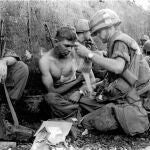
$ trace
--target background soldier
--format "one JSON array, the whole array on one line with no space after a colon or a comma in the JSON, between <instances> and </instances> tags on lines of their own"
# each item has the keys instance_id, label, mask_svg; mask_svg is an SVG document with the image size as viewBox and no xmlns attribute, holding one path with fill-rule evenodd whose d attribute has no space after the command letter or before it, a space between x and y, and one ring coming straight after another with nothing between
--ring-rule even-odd
<instances>
[{"instance_id":1,"label":"background soldier","mask_svg":"<svg viewBox=\"0 0 150 150\"><path fill-rule=\"evenodd\" d=\"M143 47L146 41L149 40L149 36L147 35L142 35L140 39L140 47L143 53Z\"/></svg>"},{"instance_id":2,"label":"background soldier","mask_svg":"<svg viewBox=\"0 0 150 150\"><path fill-rule=\"evenodd\" d=\"M143 50L143 54L145 57L145 58L149 65L150 67L150 40L148 40L144 43Z\"/></svg>"}]
</instances>

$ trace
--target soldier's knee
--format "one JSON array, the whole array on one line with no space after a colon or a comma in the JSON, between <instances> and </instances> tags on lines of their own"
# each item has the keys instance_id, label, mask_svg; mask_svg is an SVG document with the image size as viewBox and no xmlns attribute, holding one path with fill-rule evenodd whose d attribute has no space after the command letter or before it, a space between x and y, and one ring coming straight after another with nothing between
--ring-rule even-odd
<instances>
[{"instance_id":1,"label":"soldier's knee","mask_svg":"<svg viewBox=\"0 0 150 150\"><path fill-rule=\"evenodd\" d=\"M19 60L18 64L19 62L20 70L23 76L28 77L29 73L29 71L28 67L24 62L20 61Z\"/></svg>"},{"instance_id":2,"label":"soldier's knee","mask_svg":"<svg viewBox=\"0 0 150 150\"><path fill-rule=\"evenodd\" d=\"M52 104L56 103L56 98L58 94L56 93L49 93L45 95L45 100L48 104Z\"/></svg>"}]
</instances>

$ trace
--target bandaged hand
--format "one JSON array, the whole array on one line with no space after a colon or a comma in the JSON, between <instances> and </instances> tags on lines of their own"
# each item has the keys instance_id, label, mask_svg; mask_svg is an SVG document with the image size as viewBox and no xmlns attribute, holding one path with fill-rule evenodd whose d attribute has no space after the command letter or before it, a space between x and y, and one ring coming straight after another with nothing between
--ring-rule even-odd
<instances>
[{"instance_id":1,"label":"bandaged hand","mask_svg":"<svg viewBox=\"0 0 150 150\"><path fill-rule=\"evenodd\" d=\"M85 81L84 80L84 78L82 74L80 74L77 78L77 82Z\"/></svg>"},{"instance_id":2,"label":"bandaged hand","mask_svg":"<svg viewBox=\"0 0 150 150\"><path fill-rule=\"evenodd\" d=\"M89 95L90 92L87 86L85 85L83 85L80 89L80 94L83 94L84 96Z\"/></svg>"},{"instance_id":3,"label":"bandaged hand","mask_svg":"<svg viewBox=\"0 0 150 150\"><path fill-rule=\"evenodd\" d=\"M2 60L0 60L0 82L4 81L6 79L7 75L7 66L6 61Z\"/></svg>"},{"instance_id":4,"label":"bandaged hand","mask_svg":"<svg viewBox=\"0 0 150 150\"><path fill-rule=\"evenodd\" d=\"M73 93L69 98L69 100L73 102L73 103L77 103L80 99L81 95L79 91L77 91Z\"/></svg>"}]
</instances>

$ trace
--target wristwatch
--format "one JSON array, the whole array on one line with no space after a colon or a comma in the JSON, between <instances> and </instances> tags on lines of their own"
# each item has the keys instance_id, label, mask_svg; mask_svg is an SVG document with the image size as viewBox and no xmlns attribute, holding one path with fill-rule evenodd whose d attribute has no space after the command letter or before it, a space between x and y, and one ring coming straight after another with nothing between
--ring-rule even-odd
<instances>
[{"instance_id":1,"label":"wristwatch","mask_svg":"<svg viewBox=\"0 0 150 150\"><path fill-rule=\"evenodd\" d=\"M88 54L88 58L91 59L93 58L94 54L92 52Z\"/></svg>"},{"instance_id":2,"label":"wristwatch","mask_svg":"<svg viewBox=\"0 0 150 150\"><path fill-rule=\"evenodd\" d=\"M81 90L79 90L80 95L83 95L85 93Z\"/></svg>"}]
</instances>

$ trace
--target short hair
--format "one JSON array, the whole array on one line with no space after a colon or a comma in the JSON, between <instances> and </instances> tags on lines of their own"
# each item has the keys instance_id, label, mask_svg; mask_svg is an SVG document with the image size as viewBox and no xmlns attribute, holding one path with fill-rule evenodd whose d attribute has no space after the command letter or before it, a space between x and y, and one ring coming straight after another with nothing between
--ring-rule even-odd
<instances>
[{"instance_id":1,"label":"short hair","mask_svg":"<svg viewBox=\"0 0 150 150\"><path fill-rule=\"evenodd\" d=\"M55 38L57 41L61 41L66 39L66 40L74 42L77 40L77 37L75 28L74 28L70 26L66 26L59 28L57 31Z\"/></svg>"}]
</instances>

